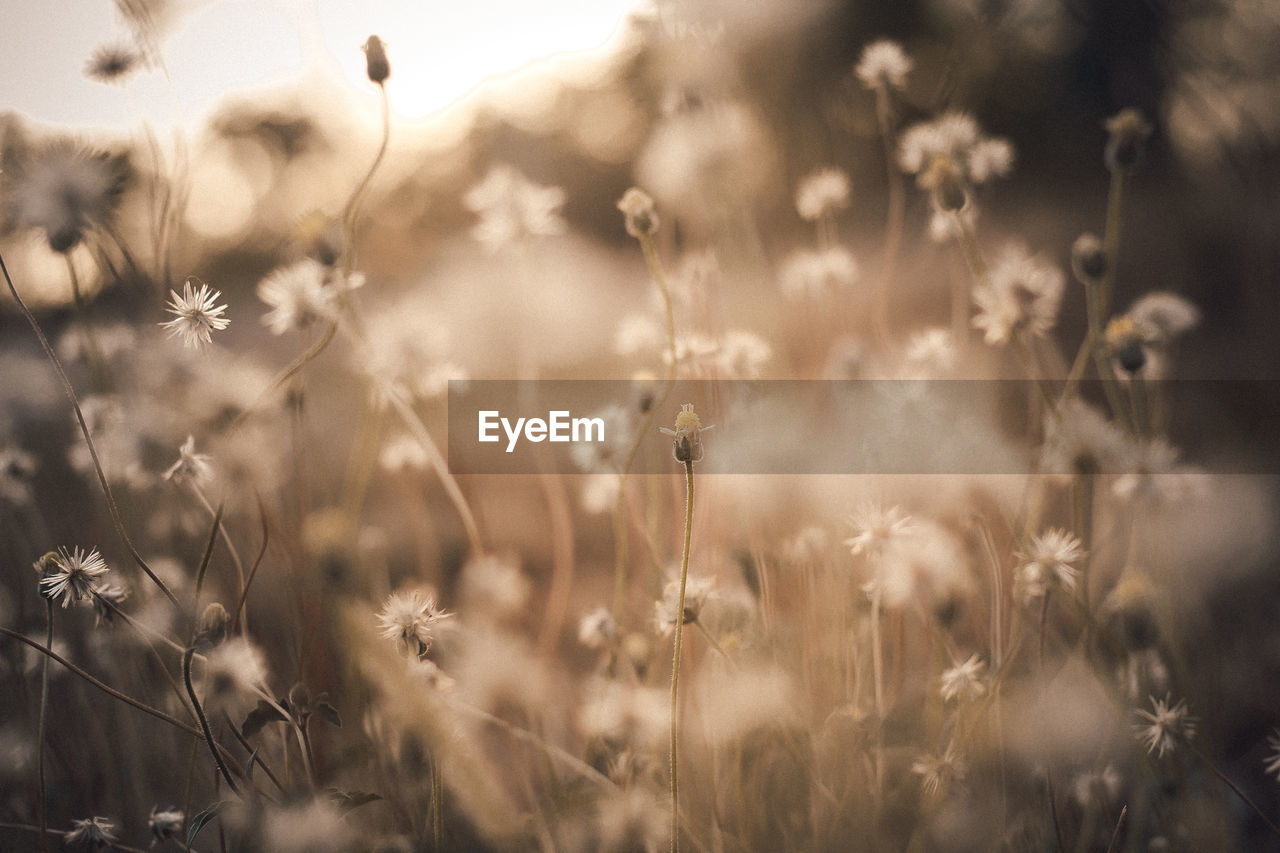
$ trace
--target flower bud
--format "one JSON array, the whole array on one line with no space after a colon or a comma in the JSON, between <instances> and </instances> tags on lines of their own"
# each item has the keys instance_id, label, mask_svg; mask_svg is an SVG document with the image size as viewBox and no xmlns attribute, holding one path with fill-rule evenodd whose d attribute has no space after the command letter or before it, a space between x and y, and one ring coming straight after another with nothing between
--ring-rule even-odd
<instances>
[{"instance_id":1,"label":"flower bud","mask_svg":"<svg viewBox=\"0 0 1280 853\"><path fill-rule=\"evenodd\" d=\"M227 638L231 621L231 616L222 604L214 601L206 607L198 623L196 635L193 645L198 650L206 651L219 645Z\"/></svg>"},{"instance_id":2,"label":"flower bud","mask_svg":"<svg viewBox=\"0 0 1280 853\"><path fill-rule=\"evenodd\" d=\"M658 231L659 221L654 200L640 188L632 187L625 192L623 197L617 204L618 209L624 213L626 232L633 237L651 236Z\"/></svg>"},{"instance_id":3,"label":"flower bud","mask_svg":"<svg viewBox=\"0 0 1280 853\"><path fill-rule=\"evenodd\" d=\"M1135 375L1145 366L1147 357L1141 336L1132 320L1126 315L1111 320L1106 328L1105 337L1115 359L1124 370L1131 375Z\"/></svg>"},{"instance_id":4,"label":"flower bud","mask_svg":"<svg viewBox=\"0 0 1280 853\"><path fill-rule=\"evenodd\" d=\"M946 212L957 212L964 208L967 202L967 192L964 181L964 173L960 166L948 156L938 155L933 157L926 169L919 175L918 182L921 187L932 191L935 202L940 209Z\"/></svg>"},{"instance_id":5,"label":"flower bud","mask_svg":"<svg viewBox=\"0 0 1280 853\"><path fill-rule=\"evenodd\" d=\"M362 48L366 55L368 79L376 84L381 85L389 78L390 72L389 62L385 50L385 43L376 35L370 35Z\"/></svg>"},{"instance_id":6,"label":"flower bud","mask_svg":"<svg viewBox=\"0 0 1280 853\"><path fill-rule=\"evenodd\" d=\"M1104 154L1104 158L1109 171L1131 172L1141 158L1145 143L1152 133L1152 128L1139 111L1133 108L1125 108L1105 122L1109 135Z\"/></svg>"},{"instance_id":7,"label":"flower bud","mask_svg":"<svg viewBox=\"0 0 1280 853\"><path fill-rule=\"evenodd\" d=\"M1086 284L1098 282L1105 276L1108 266L1108 261L1102 241L1095 234L1087 233L1080 236L1073 244L1071 258L1073 272L1079 281Z\"/></svg>"}]
</instances>

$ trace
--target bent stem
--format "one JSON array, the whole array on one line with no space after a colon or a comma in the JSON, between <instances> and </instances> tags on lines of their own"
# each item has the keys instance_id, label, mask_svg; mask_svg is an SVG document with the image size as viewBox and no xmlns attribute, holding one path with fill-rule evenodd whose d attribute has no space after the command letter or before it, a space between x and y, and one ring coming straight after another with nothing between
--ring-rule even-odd
<instances>
[{"instance_id":1,"label":"bent stem","mask_svg":"<svg viewBox=\"0 0 1280 853\"><path fill-rule=\"evenodd\" d=\"M677 853L679 846L678 754L678 689L681 660L686 591L694 507L694 478L692 461L686 460L684 464L687 484L685 522L680 577L680 584L675 625L671 696L670 760L671 810L671 852Z\"/></svg>"},{"instance_id":2,"label":"bent stem","mask_svg":"<svg viewBox=\"0 0 1280 853\"><path fill-rule=\"evenodd\" d=\"M184 652L182 664L184 683L196 714L205 740L208 745L216 766L233 793L239 795L240 791L226 766L223 762L213 736L205 713L194 689L191 677L191 663L195 648L190 647Z\"/></svg>"},{"instance_id":3,"label":"bent stem","mask_svg":"<svg viewBox=\"0 0 1280 853\"><path fill-rule=\"evenodd\" d=\"M53 365L63 387L65 393L72 405L77 421L87 445L95 472L105 496L113 526L137 565L165 595L175 607L181 609L181 605L167 585L156 575L137 550L128 534L103 469L94 443L73 387L61 363L37 321L17 291L3 258L0 253L0 270L3 274L9 290L21 312L35 333L46 355Z\"/></svg>"}]
</instances>

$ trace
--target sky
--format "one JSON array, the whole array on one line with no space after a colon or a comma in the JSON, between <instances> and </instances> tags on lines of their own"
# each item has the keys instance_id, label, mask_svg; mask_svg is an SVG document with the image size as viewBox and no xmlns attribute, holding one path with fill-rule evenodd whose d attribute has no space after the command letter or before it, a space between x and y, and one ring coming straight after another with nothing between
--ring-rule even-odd
<instances>
[{"instance_id":1,"label":"sky","mask_svg":"<svg viewBox=\"0 0 1280 853\"><path fill-rule=\"evenodd\" d=\"M143 119L160 126L192 126L211 113L220 99L324 76L366 86L361 46L369 34L379 34L387 44L393 72L387 87L393 110L403 118L425 118L465 94L488 77L514 71L536 59L560 52L589 50L606 44L636 0L330 0L170 0L186 10L175 22L162 45L165 70L147 70L116 87L85 79L82 68L96 47L127 40L128 33L109 0L0 0L0 111L14 110L37 122L86 132L98 129L125 132Z\"/></svg>"}]
</instances>

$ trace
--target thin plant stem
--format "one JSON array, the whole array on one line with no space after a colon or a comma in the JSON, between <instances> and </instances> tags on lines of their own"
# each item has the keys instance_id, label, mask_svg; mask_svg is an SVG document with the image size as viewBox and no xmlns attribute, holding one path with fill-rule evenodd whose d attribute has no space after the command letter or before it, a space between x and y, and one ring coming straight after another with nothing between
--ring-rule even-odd
<instances>
[{"instance_id":1,"label":"thin plant stem","mask_svg":"<svg viewBox=\"0 0 1280 853\"><path fill-rule=\"evenodd\" d=\"M379 149L369 169L349 200L344 210L343 219L344 229L347 235L346 260L344 264L344 272L350 272L354 265L354 236L363 199L374 176L384 159L389 146L390 132L390 112L388 95L384 84L378 83L381 100L382 133Z\"/></svg>"},{"instance_id":2,"label":"thin plant stem","mask_svg":"<svg viewBox=\"0 0 1280 853\"><path fill-rule=\"evenodd\" d=\"M234 542L221 522L222 508L221 504L215 509L196 480L192 479L190 483L193 492L211 517L215 519L215 529L226 547L236 569L238 584L241 589L246 588L246 576L243 563ZM240 618L240 614L238 610L235 616L238 624ZM245 626L247 631L247 618L245 618Z\"/></svg>"},{"instance_id":3,"label":"thin plant stem","mask_svg":"<svg viewBox=\"0 0 1280 853\"><path fill-rule=\"evenodd\" d=\"M66 837L64 831L38 826L13 822L0 822L0 829L36 832L41 834L41 844L44 849L48 849L48 842L49 836ZM126 853L147 853L149 852L117 842L108 842L108 848Z\"/></svg>"},{"instance_id":4,"label":"thin plant stem","mask_svg":"<svg viewBox=\"0 0 1280 853\"><path fill-rule=\"evenodd\" d=\"M47 828L47 792L45 766L45 747L49 685L49 658L45 657L42 662L41 692L39 712L37 744L38 788L38 804L39 826L41 833L41 846L48 851ZM46 609L47 625L45 646L51 649L53 644L53 617L54 611L52 599L46 599Z\"/></svg>"},{"instance_id":5,"label":"thin plant stem","mask_svg":"<svg viewBox=\"0 0 1280 853\"><path fill-rule=\"evenodd\" d=\"M613 611L614 622L620 637L624 618L629 570L628 533L626 518L626 497L629 474L643 441L650 431L657 411L663 407L676 381L678 368L673 304L663 268L651 235L643 233L639 239L646 264L663 300L666 327L669 364L663 390L651 404L628 452L619 475L619 485L613 513L615 552L615 585Z\"/></svg>"},{"instance_id":6,"label":"thin plant stem","mask_svg":"<svg viewBox=\"0 0 1280 853\"><path fill-rule=\"evenodd\" d=\"M10 292L23 315L35 333L46 355L53 365L65 392L72 405L79 425L86 442L95 471L105 496L111 518L116 531L137 565L165 595L175 607L182 608L170 589L152 570L137 550L128 534L110 488L77 397L61 363L34 316L21 298L8 271L2 255L0 253L0 269L3 273Z\"/></svg>"},{"instance_id":7,"label":"thin plant stem","mask_svg":"<svg viewBox=\"0 0 1280 853\"><path fill-rule=\"evenodd\" d=\"M1219 779L1248 806L1249 806L1274 834L1280 837L1280 827L1233 781L1227 776L1202 752L1188 740L1184 739L1192 753L1197 756L1212 773Z\"/></svg>"},{"instance_id":8,"label":"thin plant stem","mask_svg":"<svg viewBox=\"0 0 1280 853\"><path fill-rule=\"evenodd\" d=\"M233 616L232 631L235 632L239 629L241 617L245 610L246 602L250 586L265 555L269 540L269 527L264 507L260 495L256 495L262 530L262 543L245 579L239 597Z\"/></svg>"},{"instance_id":9,"label":"thin plant stem","mask_svg":"<svg viewBox=\"0 0 1280 853\"><path fill-rule=\"evenodd\" d=\"M210 532L198 569L196 579L194 601L195 606L199 607L199 600L208 566L217 540L217 535L220 528L223 511L223 506L220 504L215 512Z\"/></svg>"},{"instance_id":10,"label":"thin plant stem","mask_svg":"<svg viewBox=\"0 0 1280 853\"><path fill-rule=\"evenodd\" d=\"M1109 842L1106 853L1113 853L1117 848L1121 830L1128 812L1128 807L1126 803L1122 808Z\"/></svg>"},{"instance_id":11,"label":"thin plant stem","mask_svg":"<svg viewBox=\"0 0 1280 853\"><path fill-rule=\"evenodd\" d=\"M683 628L685 617L685 602L694 508L694 477L692 460L685 459L684 463L686 478L686 507L678 602L675 617L673 662L671 692L670 761L671 812L671 837L670 848L673 853L678 853L679 845L678 733L678 690L681 661Z\"/></svg>"},{"instance_id":12,"label":"thin plant stem","mask_svg":"<svg viewBox=\"0 0 1280 853\"><path fill-rule=\"evenodd\" d=\"M191 677L191 662L194 652L194 648L188 648L184 653L182 663L184 683L200 724L204 739L208 746L218 770L226 781L232 792L239 795L240 791L221 757L206 716L194 689Z\"/></svg>"},{"instance_id":13,"label":"thin plant stem","mask_svg":"<svg viewBox=\"0 0 1280 853\"><path fill-rule=\"evenodd\" d=\"M443 849L443 816L442 812L443 794L443 777L438 758L433 756L431 764L431 789L433 849L438 851Z\"/></svg>"},{"instance_id":14,"label":"thin plant stem","mask_svg":"<svg viewBox=\"0 0 1280 853\"><path fill-rule=\"evenodd\" d=\"M885 160L888 194L882 269L877 285L874 307L873 320L875 331L885 345L889 340L889 304L895 277L897 257L902 234L905 206L905 196L900 172L895 168L890 93L883 81L876 89L877 118Z\"/></svg>"}]
</instances>

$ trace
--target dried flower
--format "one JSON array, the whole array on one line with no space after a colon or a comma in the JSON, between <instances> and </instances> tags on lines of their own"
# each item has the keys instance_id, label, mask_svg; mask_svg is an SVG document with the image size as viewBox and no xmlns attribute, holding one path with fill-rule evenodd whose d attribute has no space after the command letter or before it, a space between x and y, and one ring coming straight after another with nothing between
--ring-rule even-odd
<instances>
[{"instance_id":1,"label":"dried flower","mask_svg":"<svg viewBox=\"0 0 1280 853\"><path fill-rule=\"evenodd\" d=\"M1079 539L1070 533L1060 529L1049 529L1044 534L1033 537L1030 549L1017 553L1021 561L1015 580L1015 595L1023 602L1042 596L1048 591L1050 584L1055 584L1067 590L1075 590L1079 572L1072 564L1085 558L1085 552Z\"/></svg>"},{"instance_id":2,"label":"dried flower","mask_svg":"<svg viewBox=\"0 0 1280 853\"><path fill-rule=\"evenodd\" d=\"M811 173L801 180L796 192L795 202L798 214L807 221L817 221L849 206L851 189L849 177L846 172L835 168L824 168Z\"/></svg>"},{"instance_id":3,"label":"dried flower","mask_svg":"<svg viewBox=\"0 0 1280 853\"><path fill-rule=\"evenodd\" d=\"M944 701L958 700L965 701L983 696L986 691L986 686L983 678L986 670L986 664L977 654L973 654L967 660L942 672L940 693Z\"/></svg>"},{"instance_id":4,"label":"dried flower","mask_svg":"<svg viewBox=\"0 0 1280 853\"><path fill-rule=\"evenodd\" d=\"M165 480L181 483L189 479L196 483L200 483L209 479L212 473L211 462L211 457L205 454L195 452L194 439L193 435L188 435L184 443L179 449L179 459L164 472L163 476Z\"/></svg>"},{"instance_id":5,"label":"dried flower","mask_svg":"<svg viewBox=\"0 0 1280 853\"><path fill-rule=\"evenodd\" d=\"M176 838L181 831L184 821L184 816L183 812L172 807L163 811L159 811L154 806L149 815L149 827L158 841L163 841L170 838Z\"/></svg>"},{"instance_id":6,"label":"dried flower","mask_svg":"<svg viewBox=\"0 0 1280 853\"><path fill-rule=\"evenodd\" d=\"M125 585L114 583L102 583L93 587L91 601L95 614L95 626L100 625L104 622L112 623L116 614L117 607L129 598L130 591Z\"/></svg>"},{"instance_id":7,"label":"dried flower","mask_svg":"<svg viewBox=\"0 0 1280 853\"><path fill-rule=\"evenodd\" d=\"M111 832L115 825L108 819L103 817L94 817L87 819L77 819L72 821L73 829L64 833L64 839L66 843L83 849L92 850L105 849L118 840Z\"/></svg>"},{"instance_id":8,"label":"dried flower","mask_svg":"<svg viewBox=\"0 0 1280 853\"><path fill-rule=\"evenodd\" d=\"M218 602L211 602L204 610L197 625L195 639L193 645L198 650L206 651L222 644L227 637L232 617L222 604Z\"/></svg>"},{"instance_id":9,"label":"dried flower","mask_svg":"<svg viewBox=\"0 0 1280 853\"><path fill-rule=\"evenodd\" d=\"M922 789L927 796L937 796L946 791L952 781L965 779L967 772L967 764L955 748L954 744L950 744L942 755L925 754L917 758L913 763L911 769L913 773L922 777Z\"/></svg>"},{"instance_id":10,"label":"dried flower","mask_svg":"<svg viewBox=\"0 0 1280 853\"><path fill-rule=\"evenodd\" d=\"M580 643L589 648L596 649L606 648L612 644L616 636L616 625L608 608L600 607L583 617L579 624L578 638Z\"/></svg>"},{"instance_id":11,"label":"dried flower","mask_svg":"<svg viewBox=\"0 0 1280 853\"><path fill-rule=\"evenodd\" d=\"M700 576L689 574L686 584L684 608L682 620L683 624L691 624L697 621L703 609L713 594L715 581L714 577ZM657 630L663 636L668 636L673 632L677 623L677 614L680 590L680 580L672 580L664 587L662 600L655 602L654 620Z\"/></svg>"},{"instance_id":12,"label":"dried flower","mask_svg":"<svg viewBox=\"0 0 1280 853\"><path fill-rule=\"evenodd\" d=\"M629 235L638 239L647 236L651 236L657 232L660 222L653 199L639 187L632 187L627 190L617 204L618 209L623 213L626 231Z\"/></svg>"},{"instance_id":13,"label":"dried flower","mask_svg":"<svg viewBox=\"0 0 1280 853\"><path fill-rule=\"evenodd\" d=\"M208 652L206 658L205 681L207 688L203 701L211 708L226 708L234 704L241 695L257 695L265 686L268 672L262 653L257 647L242 637L235 637L227 640Z\"/></svg>"},{"instance_id":14,"label":"dried flower","mask_svg":"<svg viewBox=\"0 0 1280 853\"><path fill-rule=\"evenodd\" d=\"M46 554L35 566L40 575L39 583L41 594L52 601L61 598L61 606L65 608L71 604L89 598L96 580L108 571L108 567L96 548L87 553L78 546L72 552L61 546L56 555Z\"/></svg>"},{"instance_id":15,"label":"dried flower","mask_svg":"<svg viewBox=\"0 0 1280 853\"><path fill-rule=\"evenodd\" d=\"M308 258L272 272L258 284L258 297L272 308L262 319L276 336L294 329L303 329L316 319L331 319L336 316L339 295L363 286L364 278L359 274L344 275L314 259Z\"/></svg>"},{"instance_id":16,"label":"dried flower","mask_svg":"<svg viewBox=\"0 0 1280 853\"><path fill-rule=\"evenodd\" d=\"M175 315L175 319L158 324L167 329L170 337L182 336L185 347L196 349L212 342L211 331L225 329L231 320L222 316L228 306L215 304L222 294L218 291L212 291L207 284L201 281L198 292L192 288L192 280L196 277L189 277L184 284L184 291L181 297L171 289L171 299L166 311Z\"/></svg>"},{"instance_id":17,"label":"dried flower","mask_svg":"<svg viewBox=\"0 0 1280 853\"><path fill-rule=\"evenodd\" d=\"M860 82L868 89L887 88L904 89L907 74L912 70L913 62L905 53L899 43L889 40L883 39L868 44L864 49L854 71Z\"/></svg>"},{"instance_id":18,"label":"dried flower","mask_svg":"<svg viewBox=\"0 0 1280 853\"><path fill-rule=\"evenodd\" d=\"M367 74L370 81L381 86L389 78L390 72L389 62L385 50L385 43L376 35L370 35L362 47L366 56Z\"/></svg>"},{"instance_id":19,"label":"dried flower","mask_svg":"<svg viewBox=\"0 0 1280 853\"><path fill-rule=\"evenodd\" d=\"M703 427L691 403L684 403L676 418L674 430L663 427L658 428L662 433L671 436L675 439L673 451L676 460L683 463L691 463L701 461L704 453L700 437L701 432L713 429L714 425Z\"/></svg>"},{"instance_id":20,"label":"dried flower","mask_svg":"<svg viewBox=\"0 0 1280 853\"><path fill-rule=\"evenodd\" d=\"M1014 151L1006 139L983 137L975 120L966 114L950 110L932 121L914 125L903 134L899 147L898 157L899 165L905 173L917 175L923 188L932 189L923 182L940 180L936 171L945 168L963 182L979 184L994 176L1003 176L1011 169Z\"/></svg>"},{"instance_id":21,"label":"dried flower","mask_svg":"<svg viewBox=\"0 0 1280 853\"><path fill-rule=\"evenodd\" d=\"M429 651L433 642L435 626L437 622L452 615L437 608L434 598L417 590L394 593L387 599L377 617L384 638L394 640L402 653L411 654L415 657L421 657Z\"/></svg>"},{"instance_id":22,"label":"dried flower","mask_svg":"<svg viewBox=\"0 0 1280 853\"><path fill-rule=\"evenodd\" d=\"M1180 739L1190 741L1195 737L1197 719L1189 714L1184 700L1179 700L1175 705L1170 705L1171 697L1167 694L1163 699L1148 697L1153 707L1151 713L1138 708L1135 713L1145 721L1146 725L1135 725L1134 729L1140 740L1146 744L1149 753L1154 752L1162 758L1166 752L1172 750Z\"/></svg>"}]
</instances>

